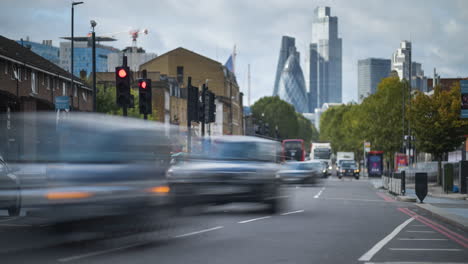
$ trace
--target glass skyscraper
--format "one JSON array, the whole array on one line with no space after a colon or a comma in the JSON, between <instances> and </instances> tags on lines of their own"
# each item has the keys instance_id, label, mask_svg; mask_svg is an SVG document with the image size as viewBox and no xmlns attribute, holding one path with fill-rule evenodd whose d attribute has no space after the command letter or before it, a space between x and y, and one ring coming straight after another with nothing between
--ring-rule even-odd
<instances>
[{"instance_id":1,"label":"glass skyscraper","mask_svg":"<svg viewBox=\"0 0 468 264\"><path fill-rule=\"evenodd\" d=\"M383 78L389 77L391 69L391 59L367 58L368 59L358 60L358 98L359 104L366 97L376 92L378 84L380 83Z\"/></svg>"},{"instance_id":2,"label":"glass skyscraper","mask_svg":"<svg viewBox=\"0 0 468 264\"><path fill-rule=\"evenodd\" d=\"M59 66L59 48L57 47L52 46L52 40L43 40L42 43L33 42L28 40L18 40L16 42L24 47L28 48L35 53Z\"/></svg>"},{"instance_id":3,"label":"glass skyscraper","mask_svg":"<svg viewBox=\"0 0 468 264\"><path fill-rule=\"evenodd\" d=\"M312 41L310 45L309 70L309 109L312 113L316 107L320 107L325 103L342 103L342 39L338 37L338 18L331 16L330 7L316 7L314 13L312 27Z\"/></svg>"},{"instance_id":4,"label":"glass skyscraper","mask_svg":"<svg viewBox=\"0 0 468 264\"><path fill-rule=\"evenodd\" d=\"M281 99L289 103L294 106L296 111L301 113L308 112L308 101L306 87L303 72L300 65L300 55L295 46L295 39L290 37L284 36L282 42L278 64L277 73L275 80L275 85L273 94L274 96L278 95Z\"/></svg>"}]
</instances>

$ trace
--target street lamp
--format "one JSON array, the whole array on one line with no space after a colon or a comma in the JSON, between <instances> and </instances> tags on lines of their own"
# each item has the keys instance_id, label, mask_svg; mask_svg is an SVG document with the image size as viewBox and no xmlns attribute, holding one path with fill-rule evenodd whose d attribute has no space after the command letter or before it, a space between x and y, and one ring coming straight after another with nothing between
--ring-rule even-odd
<instances>
[{"instance_id":1,"label":"street lamp","mask_svg":"<svg viewBox=\"0 0 468 264\"><path fill-rule=\"evenodd\" d=\"M85 3L83 2L73 2L72 0L71 17L71 89L73 94L74 84L74 72L73 74L74 68L74 6L77 5Z\"/></svg>"},{"instance_id":2,"label":"street lamp","mask_svg":"<svg viewBox=\"0 0 468 264\"><path fill-rule=\"evenodd\" d=\"M96 97L97 90L96 87L96 55L95 36L95 27L97 24L95 20L91 20L90 22L92 29L92 61L93 81L93 88L92 86L93 92L93 112L97 112Z\"/></svg>"}]
</instances>

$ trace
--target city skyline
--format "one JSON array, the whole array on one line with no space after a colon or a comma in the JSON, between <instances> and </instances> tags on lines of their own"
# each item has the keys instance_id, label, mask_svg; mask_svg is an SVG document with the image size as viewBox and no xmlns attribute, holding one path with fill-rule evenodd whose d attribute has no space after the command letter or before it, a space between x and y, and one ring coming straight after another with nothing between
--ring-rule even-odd
<instances>
[{"instance_id":1,"label":"city skyline","mask_svg":"<svg viewBox=\"0 0 468 264\"><path fill-rule=\"evenodd\" d=\"M231 53L233 44L237 44L239 51L237 59L237 78L243 92L247 92L247 64L251 63L252 103L261 97L269 95L274 84L279 36L288 35L296 37L298 51L307 54L314 7L323 5L330 6L334 15L340 18L340 37L344 39L343 46L343 102L357 101L357 60L371 57L390 58L401 40L407 39L412 42L414 52L412 57L423 65L424 72L430 73L435 66L442 77L466 76L467 61L460 55L468 44L468 38L462 35L463 27L468 21L468 3L464 1L452 1L445 3L443 9L438 8L435 1L396 1L389 4L383 1L360 1L358 6L355 1L293 1L287 4L280 1L272 1L268 10L263 9L260 2L239 1L235 3L220 1L214 3L207 1L196 2L190 1L161 1L156 4L149 1L137 1L134 5L148 7L132 13L124 3L113 3L109 10L109 1L86 2L75 8L75 35L86 35L91 29L88 21L95 19L98 23L96 30L98 36L106 33L141 28L148 28L150 33L138 40L138 45L143 47L149 52L160 54L177 47L182 46L221 62L225 61ZM68 2L59 3L49 0L31 2L30 1L3 1L0 19L2 26L0 34L8 38L17 40L29 36L32 41L39 42L50 38L55 43L59 43L59 37L69 35L70 19L70 7ZM117 36L119 40L113 46L121 48L131 45L131 38L125 34ZM175 18L191 17L190 23L176 23ZM126 20L122 22L117 14L126 14ZM305 56L302 56L301 64L305 70ZM414 16L415 12L424 13L428 16ZM27 3L29 9L21 9ZM22 20L14 19L21 14ZM163 10L172 10L171 15ZM401 9L403 2L407 8ZM42 23L33 23L37 19Z\"/></svg>"}]
</instances>

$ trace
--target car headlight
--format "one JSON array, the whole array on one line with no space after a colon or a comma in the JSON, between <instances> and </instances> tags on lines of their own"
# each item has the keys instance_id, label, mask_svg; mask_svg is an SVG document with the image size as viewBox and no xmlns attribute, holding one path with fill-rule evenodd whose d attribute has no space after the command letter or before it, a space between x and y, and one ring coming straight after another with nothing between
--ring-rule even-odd
<instances>
[{"instance_id":1,"label":"car headlight","mask_svg":"<svg viewBox=\"0 0 468 264\"><path fill-rule=\"evenodd\" d=\"M359 169L357 169L353 172L358 173L359 173Z\"/></svg>"},{"instance_id":2,"label":"car headlight","mask_svg":"<svg viewBox=\"0 0 468 264\"><path fill-rule=\"evenodd\" d=\"M341 172L345 172L344 168L342 171L341 169Z\"/></svg>"},{"instance_id":3,"label":"car headlight","mask_svg":"<svg viewBox=\"0 0 468 264\"><path fill-rule=\"evenodd\" d=\"M326 170L324 168L323 173L326 173Z\"/></svg>"},{"instance_id":4,"label":"car headlight","mask_svg":"<svg viewBox=\"0 0 468 264\"><path fill-rule=\"evenodd\" d=\"M332 170L332 166L328 166L330 167L327 169Z\"/></svg>"}]
</instances>

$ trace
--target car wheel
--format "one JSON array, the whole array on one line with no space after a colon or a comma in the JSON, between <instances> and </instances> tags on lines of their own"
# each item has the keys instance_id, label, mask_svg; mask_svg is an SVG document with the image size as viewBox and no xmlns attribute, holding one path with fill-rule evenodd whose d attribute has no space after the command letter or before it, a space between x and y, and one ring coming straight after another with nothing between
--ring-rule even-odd
<instances>
[{"instance_id":1,"label":"car wheel","mask_svg":"<svg viewBox=\"0 0 468 264\"><path fill-rule=\"evenodd\" d=\"M358 180L359 180L359 176L356 176L355 179Z\"/></svg>"},{"instance_id":2,"label":"car wheel","mask_svg":"<svg viewBox=\"0 0 468 264\"><path fill-rule=\"evenodd\" d=\"M16 201L15 205L9 208L8 209L8 215L11 216L18 216L20 215L21 205L21 194L19 189L18 188L17 193Z\"/></svg>"},{"instance_id":3,"label":"car wheel","mask_svg":"<svg viewBox=\"0 0 468 264\"><path fill-rule=\"evenodd\" d=\"M280 202L278 198L274 199L273 199L268 202L267 203L267 212L270 214L276 214L280 212Z\"/></svg>"}]
</instances>

